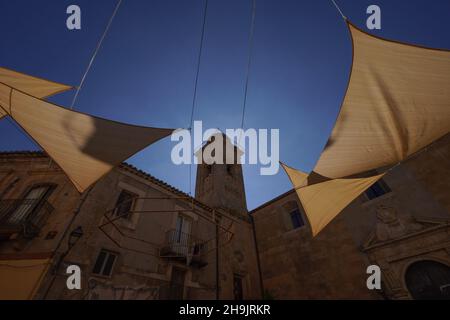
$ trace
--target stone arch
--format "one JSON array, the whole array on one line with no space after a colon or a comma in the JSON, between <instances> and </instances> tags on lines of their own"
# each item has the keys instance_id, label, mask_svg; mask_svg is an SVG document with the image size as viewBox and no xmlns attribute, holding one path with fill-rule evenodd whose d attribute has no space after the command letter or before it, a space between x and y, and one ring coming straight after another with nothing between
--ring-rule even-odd
<instances>
[{"instance_id":1,"label":"stone arch","mask_svg":"<svg viewBox=\"0 0 450 320\"><path fill-rule=\"evenodd\" d=\"M411 299L450 299L450 262L434 257L421 257L423 258L414 259L404 266L404 270L402 276L403 284Z\"/></svg>"}]
</instances>

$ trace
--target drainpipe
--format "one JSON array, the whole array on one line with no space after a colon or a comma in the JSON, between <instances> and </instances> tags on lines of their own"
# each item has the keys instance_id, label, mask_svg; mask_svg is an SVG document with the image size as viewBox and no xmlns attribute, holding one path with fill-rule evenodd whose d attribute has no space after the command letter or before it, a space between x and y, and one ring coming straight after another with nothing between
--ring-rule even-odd
<instances>
[{"instance_id":1,"label":"drainpipe","mask_svg":"<svg viewBox=\"0 0 450 320\"><path fill-rule=\"evenodd\" d=\"M257 240L256 235L256 230L253 216L249 213L248 215L249 215L252 227L253 238L255 247L257 263L258 271L259 278L260 288L261 299L264 299L264 285L262 275L260 262L260 258Z\"/></svg>"}]
</instances>

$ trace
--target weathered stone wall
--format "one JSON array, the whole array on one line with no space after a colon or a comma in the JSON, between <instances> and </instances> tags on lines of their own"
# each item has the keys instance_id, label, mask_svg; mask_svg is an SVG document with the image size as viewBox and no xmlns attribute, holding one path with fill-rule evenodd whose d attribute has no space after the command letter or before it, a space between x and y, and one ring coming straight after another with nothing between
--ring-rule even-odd
<instances>
[{"instance_id":1,"label":"weathered stone wall","mask_svg":"<svg viewBox=\"0 0 450 320\"><path fill-rule=\"evenodd\" d=\"M233 299L233 275L239 275L243 281L244 299L257 299L261 297L256 251L254 244L251 224L245 214L245 201L233 195L236 190L243 190L242 174L240 167L230 177L226 166L212 168L214 185L222 183L221 189L206 190L205 178L209 169L201 167L196 186L206 192L213 192L215 201L224 193L225 204L232 208L241 208L229 214L220 207L214 214L211 208L186 198L183 194L131 167L121 166L99 181L88 195L78 213L81 197L60 169L42 153L2 153L0 157L0 199L21 199L34 184L50 183L56 186L47 201L55 208L38 235L28 240L22 237L0 242L0 256L24 257L50 253L54 255L53 268L67 247L67 236L62 240L64 232L81 225L85 234L65 258L56 276L49 270L35 298L83 299L88 298L160 298L170 283L173 267L186 270L185 297L193 299L216 299L216 226L209 220L222 216L219 243L219 263L220 299ZM312 238L303 210L294 192L289 192L253 211L264 286L269 296L279 299L351 299L410 298L404 280L405 271L410 262L430 259L449 264L450 256L448 225L450 218L450 137L446 137L424 152L420 153L388 173L383 179L392 191L371 201L363 194L351 204L316 237ZM208 241L207 265L202 268L192 267L159 257L159 248L166 242L166 232L175 228L178 213L193 218L192 232L197 237ZM104 214L112 210L122 189L133 192L142 198L153 198L138 201L131 219L118 221L119 230L107 225L104 230L118 243L115 243L99 230L98 225L106 222ZM398 237L384 241L376 238L381 221L376 212L380 205L390 208L400 223L419 223L423 226L417 231L404 230ZM112 277L101 277L92 273L93 266L102 247L118 254ZM66 291L65 265L74 263L80 265L83 273L81 291ZM366 267L374 262L382 268L383 291L369 291L366 286ZM307 225L294 230L289 213L298 206ZM233 236L229 242L223 229L229 230ZM172 197L177 199L165 200L154 197ZM150 210L159 212L143 213Z\"/></svg>"},{"instance_id":2,"label":"weathered stone wall","mask_svg":"<svg viewBox=\"0 0 450 320\"><path fill-rule=\"evenodd\" d=\"M434 199L438 202L450 212L450 147L450 133L448 135L437 141L429 148L425 152L421 152L410 161L405 162L405 166L414 176Z\"/></svg>"},{"instance_id":3,"label":"weathered stone wall","mask_svg":"<svg viewBox=\"0 0 450 320\"><path fill-rule=\"evenodd\" d=\"M48 271L35 298L57 299L114 298L168 298L169 288L173 267L185 270L184 297L190 299L216 299L216 229L212 210L159 181L127 166L121 166L103 178L88 192L84 201L60 169L41 153L0 154L0 192L3 198L21 199L30 186L39 183L53 183L56 187L47 201L56 208L49 217L39 235L31 239L20 239L0 242L0 254L13 254L17 256L46 252L54 255L53 268L67 248L68 238L61 239L66 228L70 231L79 226L83 229L84 235L63 259L57 274ZM244 219L233 217L237 222L232 223L226 212L221 211L221 225L235 234L228 243L223 232L219 243L220 281L220 299L233 299L233 272L239 272L245 279L244 298L259 298L259 289L257 279L256 255L254 250L250 223ZM177 261L160 257L160 248L167 245L166 231L175 229L177 218L181 214L192 219L191 234L206 243L207 249L203 258L208 264L200 268L187 265L185 261ZM113 241L100 230L98 226L107 222L111 212L122 190L126 190L139 196L130 219L116 220L117 229L110 224L103 228ZM94 265L101 248L119 254L111 278L93 274ZM70 264L80 265L82 272L82 290L67 291L65 268ZM51 231L57 233L54 238L46 240L46 235Z\"/></svg>"},{"instance_id":4,"label":"weathered stone wall","mask_svg":"<svg viewBox=\"0 0 450 320\"><path fill-rule=\"evenodd\" d=\"M256 253L254 243L252 226L249 222L239 221L238 220L232 223L230 230L233 234L233 239L226 244L225 239L221 239L219 246L220 255L219 259L220 273L219 271L221 289L220 294L220 299L233 299L234 295L233 291L234 287L233 280L234 274L242 278L243 294L244 299L261 299L261 293ZM229 228L231 222L224 222L222 226Z\"/></svg>"},{"instance_id":5,"label":"weathered stone wall","mask_svg":"<svg viewBox=\"0 0 450 320\"><path fill-rule=\"evenodd\" d=\"M70 184L62 171L52 162L46 157L36 154L31 153L24 155L17 156L11 155L4 155L0 156L0 173L3 177L0 181L0 192L2 200L15 199L21 199L30 187L37 184L48 183L56 185L56 189L51 194L48 201L54 208L49 217L48 221L42 229L38 237L28 240L23 239L19 237L16 241L0 242L0 252L3 254L30 254L52 252L60 241L62 236L62 232L72 216L79 202L79 194L74 187ZM54 238L46 239L46 235L53 230L57 232Z\"/></svg>"},{"instance_id":6,"label":"weathered stone wall","mask_svg":"<svg viewBox=\"0 0 450 320\"><path fill-rule=\"evenodd\" d=\"M252 213L254 216L264 282L264 286L269 295L277 299L365 299L378 298L378 296L366 288L366 262L362 254L355 245L346 224L340 217L333 221L326 229L313 239L308 225L297 229L293 229L289 214L293 202L297 201L296 193L290 192L283 197Z\"/></svg>"},{"instance_id":7,"label":"weathered stone wall","mask_svg":"<svg viewBox=\"0 0 450 320\"><path fill-rule=\"evenodd\" d=\"M261 299L261 293L256 251L254 243L253 231L248 214L245 195L245 190L242 167L236 160L234 164L226 164L227 154L235 158L240 151L235 147L231 145L230 140L227 138L222 140L224 145L223 164L216 164L208 165L204 163L197 166L196 189L195 198L211 207L231 213L230 219L222 219L221 224L222 228L229 229L233 236L228 244L225 239L220 237L219 250L220 299L234 299L234 285L233 280L234 276L242 278L243 299Z\"/></svg>"},{"instance_id":8,"label":"weathered stone wall","mask_svg":"<svg viewBox=\"0 0 450 320\"><path fill-rule=\"evenodd\" d=\"M290 192L253 211L260 254L265 288L276 298L382 298L406 298L404 283L404 272L391 272L388 261L395 261L390 250L379 250L376 255L370 249L371 257L364 249L373 238L378 225L377 210L381 204L391 209L400 220L408 221L429 220L436 224L447 224L450 218L450 135L391 171L383 179L392 191L370 201L363 193L352 203L313 240L308 226L293 231L289 215L290 206L286 204L297 201L296 193ZM408 257L412 256L416 259L425 259L437 250L448 255L449 249L445 247L450 237L447 233L439 233L448 239L438 248L434 245L423 248L426 239L433 239L434 228L428 229L424 226L421 234L414 234L413 240L405 241L400 237L408 235L408 229L394 241L395 255ZM366 267L370 264L379 262L386 275L382 274L382 278L387 288L387 292L374 292L366 289ZM418 244L422 244L421 251L413 250ZM396 287L398 283L403 284L401 290Z\"/></svg>"}]
</instances>

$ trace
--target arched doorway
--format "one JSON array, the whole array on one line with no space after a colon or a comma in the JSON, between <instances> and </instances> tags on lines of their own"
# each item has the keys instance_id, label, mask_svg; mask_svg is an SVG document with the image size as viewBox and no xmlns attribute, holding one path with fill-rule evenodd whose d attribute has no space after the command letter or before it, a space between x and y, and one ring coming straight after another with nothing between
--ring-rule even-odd
<instances>
[{"instance_id":1,"label":"arched doorway","mask_svg":"<svg viewBox=\"0 0 450 320\"><path fill-rule=\"evenodd\" d=\"M405 276L406 285L413 299L439 299L450 300L450 267L434 261L420 261L414 263L408 267Z\"/></svg>"}]
</instances>

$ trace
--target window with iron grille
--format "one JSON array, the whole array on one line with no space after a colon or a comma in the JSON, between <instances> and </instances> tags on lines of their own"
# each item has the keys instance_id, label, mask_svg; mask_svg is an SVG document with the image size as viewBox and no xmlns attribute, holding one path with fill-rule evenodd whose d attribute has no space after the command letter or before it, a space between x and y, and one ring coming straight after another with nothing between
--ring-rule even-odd
<instances>
[{"instance_id":1,"label":"window with iron grille","mask_svg":"<svg viewBox=\"0 0 450 320\"><path fill-rule=\"evenodd\" d=\"M113 268L116 261L118 255L117 254L107 250L103 249L99 252L93 269L93 273L96 274L104 276L111 276L112 274Z\"/></svg>"},{"instance_id":2,"label":"window with iron grille","mask_svg":"<svg viewBox=\"0 0 450 320\"><path fill-rule=\"evenodd\" d=\"M54 189L56 185L48 184L38 184L29 188L21 199L5 200L0 205L0 223L7 225L22 225L28 222L38 222L46 210L41 210L50 194Z\"/></svg>"},{"instance_id":3,"label":"window with iron grille","mask_svg":"<svg viewBox=\"0 0 450 320\"><path fill-rule=\"evenodd\" d=\"M117 200L115 207L114 214L121 217L122 218L129 219L131 215L130 213L134 208L135 201L137 197L137 195L128 191L124 190L122 190Z\"/></svg>"}]
</instances>

